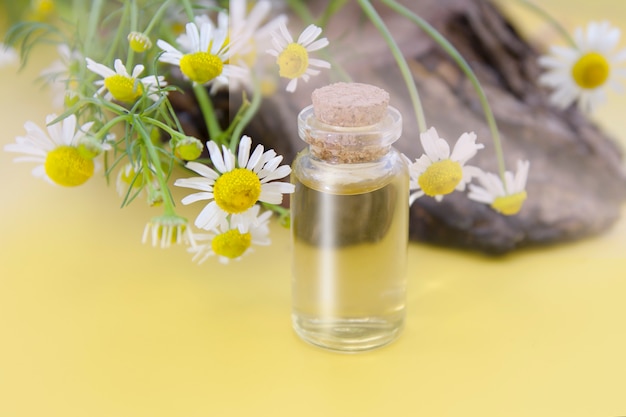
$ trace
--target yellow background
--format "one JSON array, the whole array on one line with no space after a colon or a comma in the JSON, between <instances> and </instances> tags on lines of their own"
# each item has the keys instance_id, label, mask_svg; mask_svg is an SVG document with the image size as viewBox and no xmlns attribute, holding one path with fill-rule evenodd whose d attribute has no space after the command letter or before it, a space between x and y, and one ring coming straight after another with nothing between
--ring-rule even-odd
<instances>
[{"instance_id":1,"label":"yellow background","mask_svg":"<svg viewBox=\"0 0 626 417\"><path fill-rule=\"evenodd\" d=\"M626 218L601 237L561 246L518 252L500 260L418 244L410 245L408 315L406 329L397 342L377 351L355 355L334 354L306 345L295 336L290 325L289 231L273 225L271 247L260 248L240 262L225 266L212 259L199 266L181 248L162 250L140 244L144 223L158 213L138 202L122 210L114 187L98 177L76 190L53 187L29 175L32 164L12 164L13 155L0 151L0 417L146 417L275 416L579 417L626 416ZM44 50L31 66L17 76L15 68L0 68L0 145L13 142L27 119L41 124L51 110L49 93L33 82L40 69L55 56ZM608 19L626 29L626 6L621 0L585 1L550 0L541 2L570 29L589 20ZM625 144L624 96L616 96L594 117ZM536 39L556 39L556 35L536 17L510 6ZM198 205L183 210L191 219L198 213Z\"/></svg>"}]
</instances>

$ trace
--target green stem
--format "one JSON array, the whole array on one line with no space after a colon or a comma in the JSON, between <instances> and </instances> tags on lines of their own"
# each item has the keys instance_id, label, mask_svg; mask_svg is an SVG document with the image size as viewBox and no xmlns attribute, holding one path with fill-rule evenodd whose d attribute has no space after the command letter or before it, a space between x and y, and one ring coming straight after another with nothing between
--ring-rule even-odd
<instances>
[{"instance_id":1,"label":"green stem","mask_svg":"<svg viewBox=\"0 0 626 417\"><path fill-rule=\"evenodd\" d=\"M94 0L90 7L90 11L88 19L87 28L87 32L85 38L85 44L86 48L93 46L93 42L95 37L95 34L99 26L101 12L103 5L103 0ZM91 50L87 49L85 51L85 56L91 56Z\"/></svg>"},{"instance_id":2,"label":"green stem","mask_svg":"<svg viewBox=\"0 0 626 417\"><path fill-rule=\"evenodd\" d=\"M177 130L172 128L166 124L156 119L150 117L142 116L141 119L146 122L155 126L165 131L171 135L172 137L176 137L183 138L186 136L184 134Z\"/></svg>"},{"instance_id":3,"label":"green stem","mask_svg":"<svg viewBox=\"0 0 626 417\"><path fill-rule=\"evenodd\" d=\"M129 33L137 30L138 20L138 15L137 17L138 12L137 7L136 0L132 0L129 2L130 14L130 28ZM126 63L126 68L131 70L128 72L131 72L133 67L134 52L132 48L128 47L128 51Z\"/></svg>"},{"instance_id":4,"label":"green stem","mask_svg":"<svg viewBox=\"0 0 626 417\"><path fill-rule=\"evenodd\" d=\"M347 2L349 0L331 0L329 4L326 8L322 16L319 21L319 26L325 28L329 21L331 17L340 11Z\"/></svg>"},{"instance_id":5,"label":"green stem","mask_svg":"<svg viewBox=\"0 0 626 417\"><path fill-rule=\"evenodd\" d=\"M298 15L300 19L306 22L312 22L315 20L311 13L302 0L286 0L287 5Z\"/></svg>"},{"instance_id":6,"label":"green stem","mask_svg":"<svg viewBox=\"0 0 626 417\"><path fill-rule=\"evenodd\" d=\"M112 119L102 126L94 136L94 138L99 139L97 140L102 140L113 127L118 123L123 122L127 122L129 118L127 115L119 115Z\"/></svg>"},{"instance_id":7,"label":"green stem","mask_svg":"<svg viewBox=\"0 0 626 417\"><path fill-rule=\"evenodd\" d=\"M358 0L363 10L381 34L388 45L396 61L408 90L414 108L417 121L420 132L426 132L427 126L423 109L419 96L416 85L414 81L408 65L404 56L384 22L368 0Z\"/></svg>"},{"instance_id":8,"label":"green stem","mask_svg":"<svg viewBox=\"0 0 626 417\"><path fill-rule=\"evenodd\" d=\"M410 10L392 0L382 0L383 3L387 5L395 11L411 20L423 30L437 43L442 47L459 66L468 78L477 93L486 118L487 123L490 129L498 163L500 176L504 182L505 165L500 135L494 116L484 91L474 72L466 61L451 43L446 39L432 26Z\"/></svg>"},{"instance_id":9,"label":"green stem","mask_svg":"<svg viewBox=\"0 0 626 417\"><path fill-rule=\"evenodd\" d=\"M113 38L106 47L108 51L106 56L103 62L108 65L108 63L112 62L115 58L119 58L118 53L118 47L122 39L126 39L128 28L127 28L129 16L129 11L127 5L124 5L123 11L118 25L118 29L115 34Z\"/></svg>"},{"instance_id":10,"label":"green stem","mask_svg":"<svg viewBox=\"0 0 626 417\"><path fill-rule=\"evenodd\" d=\"M221 128L215 115L214 109L208 93L205 86L193 82L193 89L199 104L209 135L209 139L222 142L220 137L222 132Z\"/></svg>"},{"instance_id":11,"label":"green stem","mask_svg":"<svg viewBox=\"0 0 626 417\"><path fill-rule=\"evenodd\" d=\"M236 148L240 140L243 130L248 124L256 113L260 107L262 100L262 96L259 85L256 79L254 79L254 92L252 99L249 106L237 124L233 131L232 135L230 139L230 149L233 154L236 154Z\"/></svg>"},{"instance_id":12,"label":"green stem","mask_svg":"<svg viewBox=\"0 0 626 417\"><path fill-rule=\"evenodd\" d=\"M183 0L182 3L188 18L189 22L193 22L194 20L195 15L193 9L193 8L189 0Z\"/></svg>"},{"instance_id":13,"label":"green stem","mask_svg":"<svg viewBox=\"0 0 626 417\"><path fill-rule=\"evenodd\" d=\"M161 23L161 19L163 15L169 6L171 2L171 0L166 0L159 8L152 18L145 30L142 32L147 36L149 36L149 34L153 28L155 24L160 23Z\"/></svg>"},{"instance_id":14,"label":"green stem","mask_svg":"<svg viewBox=\"0 0 626 417\"><path fill-rule=\"evenodd\" d=\"M528 0L516 0L528 9L536 14L540 17L548 22L572 47L577 48L577 46L575 42L568 31L560 24L560 22L543 9L538 6L532 2Z\"/></svg>"},{"instance_id":15,"label":"green stem","mask_svg":"<svg viewBox=\"0 0 626 417\"><path fill-rule=\"evenodd\" d=\"M133 117L133 125L142 137L142 142L143 146L146 150L151 163L150 165L146 165L144 169L150 166L154 168L156 177L160 187L163 200L164 211L166 215L176 215L175 206L170 193L165 174L163 170L159 156L151 140L149 133L145 130L141 121L137 117Z\"/></svg>"}]
</instances>

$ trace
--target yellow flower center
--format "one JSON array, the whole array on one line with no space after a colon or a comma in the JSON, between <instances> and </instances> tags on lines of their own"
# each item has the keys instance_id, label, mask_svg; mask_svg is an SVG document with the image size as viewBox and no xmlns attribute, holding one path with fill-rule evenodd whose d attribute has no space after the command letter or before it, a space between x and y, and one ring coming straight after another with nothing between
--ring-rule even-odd
<instances>
[{"instance_id":1,"label":"yellow flower center","mask_svg":"<svg viewBox=\"0 0 626 417\"><path fill-rule=\"evenodd\" d=\"M274 80L267 78L269 79L264 79L260 81L260 92L263 97L269 97L276 93L277 88L277 84Z\"/></svg>"},{"instance_id":2,"label":"yellow flower center","mask_svg":"<svg viewBox=\"0 0 626 417\"><path fill-rule=\"evenodd\" d=\"M219 207L228 213L241 213L249 209L257 202L261 192L261 184L259 178L253 171L243 168L237 168L220 176L215 182L213 189L214 197L216 202Z\"/></svg>"},{"instance_id":3,"label":"yellow flower center","mask_svg":"<svg viewBox=\"0 0 626 417\"><path fill-rule=\"evenodd\" d=\"M594 89L604 84L608 78L610 73L610 65L606 58L601 54L594 52L590 52L583 55L575 64L572 69L572 77L579 87L586 89Z\"/></svg>"},{"instance_id":4,"label":"yellow flower center","mask_svg":"<svg viewBox=\"0 0 626 417\"><path fill-rule=\"evenodd\" d=\"M251 244L251 233L240 233L238 229L233 229L214 237L211 243L211 247L216 254L232 259L242 256Z\"/></svg>"},{"instance_id":5,"label":"yellow flower center","mask_svg":"<svg viewBox=\"0 0 626 417\"><path fill-rule=\"evenodd\" d=\"M52 13L53 12L55 8L55 4L53 0L37 0L39 1L35 1L34 7L36 12L38 13L47 15Z\"/></svg>"},{"instance_id":6,"label":"yellow flower center","mask_svg":"<svg viewBox=\"0 0 626 417\"><path fill-rule=\"evenodd\" d=\"M94 163L92 159L85 158L76 147L68 146L59 146L48 153L44 165L45 171L48 177L54 182L60 185L69 187L83 184L94 174Z\"/></svg>"},{"instance_id":7,"label":"yellow flower center","mask_svg":"<svg viewBox=\"0 0 626 417\"><path fill-rule=\"evenodd\" d=\"M185 32L185 26L183 23L179 22L173 22L170 27L171 31L176 35L179 35Z\"/></svg>"},{"instance_id":8,"label":"yellow flower center","mask_svg":"<svg viewBox=\"0 0 626 417\"><path fill-rule=\"evenodd\" d=\"M505 215L514 215L518 213L521 209L523 204L527 197L526 191L520 192L505 196L497 197L491 205L493 209Z\"/></svg>"},{"instance_id":9,"label":"yellow flower center","mask_svg":"<svg viewBox=\"0 0 626 417\"><path fill-rule=\"evenodd\" d=\"M143 87L140 81L136 83L134 78L123 76L125 75L116 74L105 78L104 85L116 100L123 102L131 103L137 100L143 93Z\"/></svg>"},{"instance_id":10,"label":"yellow flower center","mask_svg":"<svg viewBox=\"0 0 626 417\"><path fill-rule=\"evenodd\" d=\"M453 161L449 159L445 159L431 164L426 170L418 179L418 184L425 194L432 197L438 195L443 195L451 193L456 187L463 177L463 173L461 165L457 162Z\"/></svg>"},{"instance_id":11,"label":"yellow flower center","mask_svg":"<svg viewBox=\"0 0 626 417\"><path fill-rule=\"evenodd\" d=\"M295 43L291 43L280 53L277 59L277 63L279 66L279 76L294 79L303 75L307 69L309 64L308 59L308 51L302 45Z\"/></svg>"},{"instance_id":12,"label":"yellow flower center","mask_svg":"<svg viewBox=\"0 0 626 417\"><path fill-rule=\"evenodd\" d=\"M54 13L55 9L55 2L52 0L36 0L32 2L32 8L30 13L33 20L40 21L44 21L50 17Z\"/></svg>"},{"instance_id":13,"label":"yellow flower center","mask_svg":"<svg viewBox=\"0 0 626 417\"><path fill-rule=\"evenodd\" d=\"M188 78L197 83L202 84L209 82L218 76L222 73L224 64L221 59L217 56L208 52L196 52L182 56L180 63L180 69Z\"/></svg>"}]
</instances>

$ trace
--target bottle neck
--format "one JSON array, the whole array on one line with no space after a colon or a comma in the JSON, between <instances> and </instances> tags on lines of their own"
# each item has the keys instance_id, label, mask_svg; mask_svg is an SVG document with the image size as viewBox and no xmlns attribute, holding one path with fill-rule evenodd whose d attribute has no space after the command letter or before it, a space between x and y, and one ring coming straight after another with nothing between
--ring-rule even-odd
<instances>
[{"instance_id":1,"label":"bottle neck","mask_svg":"<svg viewBox=\"0 0 626 417\"><path fill-rule=\"evenodd\" d=\"M392 144L401 136L402 120L400 114L396 109L389 107L388 112L381 122L367 126L345 127L328 125L315 118L312 106L308 106L298 115L298 127L300 137L309 144L310 152L315 158L332 163L354 164L371 162L379 160L389 153Z\"/></svg>"},{"instance_id":2,"label":"bottle neck","mask_svg":"<svg viewBox=\"0 0 626 417\"><path fill-rule=\"evenodd\" d=\"M307 142L309 143L309 148L311 155L320 160L331 163L354 164L373 162L380 160L389 153L391 146L374 146L362 147L357 150L351 149L347 150L342 146L335 146L322 141L318 141L311 137Z\"/></svg>"}]
</instances>

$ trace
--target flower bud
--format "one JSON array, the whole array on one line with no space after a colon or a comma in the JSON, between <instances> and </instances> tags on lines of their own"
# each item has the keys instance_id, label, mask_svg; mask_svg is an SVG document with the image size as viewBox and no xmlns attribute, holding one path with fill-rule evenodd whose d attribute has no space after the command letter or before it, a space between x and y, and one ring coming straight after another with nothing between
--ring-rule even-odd
<instances>
[{"instance_id":1,"label":"flower bud","mask_svg":"<svg viewBox=\"0 0 626 417\"><path fill-rule=\"evenodd\" d=\"M188 136L176 142L174 149L175 154L177 157L187 161L192 161L200 157L203 149L203 145L201 141L191 136Z\"/></svg>"},{"instance_id":2,"label":"flower bud","mask_svg":"<svg viewBox=\"0 0 626 417\"><path fill-rule=\"evenodd\" d=\"M144 52L152 47L152 43L149 37L143 33L139 32L131 32L128 36L129 45L132 50L138 53Z\"/></svg>"}]
</instances>

